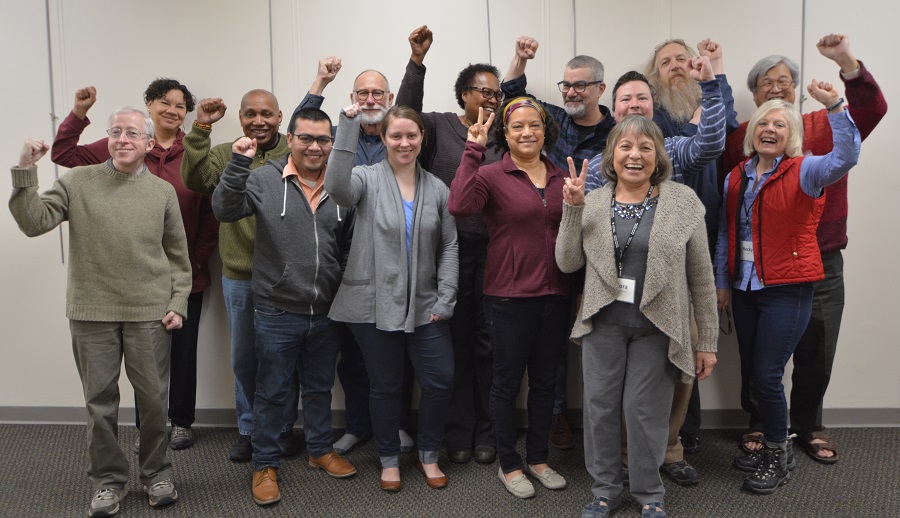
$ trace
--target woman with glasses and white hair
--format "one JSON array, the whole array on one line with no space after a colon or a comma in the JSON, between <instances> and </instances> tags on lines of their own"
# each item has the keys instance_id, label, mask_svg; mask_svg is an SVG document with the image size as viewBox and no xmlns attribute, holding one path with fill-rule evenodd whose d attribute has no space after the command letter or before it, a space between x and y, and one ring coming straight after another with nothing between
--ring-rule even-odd
<instances>
[{"instance_id":1,"label":"woman with glasses and white hair","mask_svg":"<svg viewBox=\"0 0 900 518\"><path fill-rule=\"evenodd\" d=\"M740 353L742 378L756 401L757 419L762 425L763 446L760 450L740 455L734 462L736 468L752 473L743 482L744 490L769 495L786 481L794 464L793 451L788 436L788 412L782 381L784 369L809 321L812 305L813 283L825 277L816 232L825 203L824 188L838 181L856 164L859 154L860 132L844 108L844 100L831 84L813 79L807 89L810 95L826 107L833 137L833 151L823 156L803 156L803 124L799 111L789 102L776 98L762 103L750 121L743 142L743 151L748 158L726 176L715 262L719 309L732 305Z\"/></svg>"}]
</instances>

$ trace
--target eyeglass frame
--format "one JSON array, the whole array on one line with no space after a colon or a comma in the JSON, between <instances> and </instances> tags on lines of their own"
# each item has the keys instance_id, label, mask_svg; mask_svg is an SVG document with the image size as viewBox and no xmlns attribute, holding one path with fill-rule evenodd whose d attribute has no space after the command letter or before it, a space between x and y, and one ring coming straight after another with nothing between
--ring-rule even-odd
<instances>
[{"instance_id":1,"label":"eyeglass frame","mask_svg":"<svg viewBox=\"0 0 900 518\"><path fill-rule=\"evenodd\" d=\"M490 88L471 86L467 86L463 89L477 91L481 94L483 98L487 100L495 98L502 103L505 96L502 91L497 91L489 89Z\"/></svg>"},{"instance_id":2,"label":"eyeglass frame","mask_svg":"<svg viewBox=\"0 0 900 518\"><path fill-rule=\"evenodd\" d=\"M300 143L309 146L313 144L313 142L318 143L320 147L332 145L334 141L334 137L324 135L316 136L311 135L306 133L302 133L298 134L290 133L293 137L300 140ZM306 143L302 140L305 138L311 139L310 143ZM323 142L324 139L328 139L326 140Z\"/></svg>"},{"instance_id":3,"label":"eyeglass frame","mask_svg":"<svg viewBox=\"0 0 900 518\"><path fill-rule=\"evenodd\" d=\"M582 93L590 86L603 83L602 79L601 80L594 81L584 82L578 81L574 83L568 83L565 81L559 81L557 84L558 88L561 93L565 94L571 89L575 89L575 93Z\"/></svg>"},{"instance_id":4,"label":"eyeglass frame","mask_svg":"<svg viewBox=\"0 0 900 518\"><path fill-rule=\"evenodd\" d=\"M110 128L105 131L110 139L116 140L120 139L123 134L130 141L135 141L139 140L143 138L143 136L151 137L153 136L149 134L132 128L127 129L117 128ZM133 137L128 134L129 131L139 134L137 137ZM113 135L113 132L118 132L118 135Z\"/></svg>"},{"instance_id":5,"label":"eyeglass frame","mask_svg":"<svg viewBox=\"0 0 900 518\"><path fill-rule=\"evenodd\" d=\"M357 98L357 102L366 101L371 94L374 101L378 102L384 99L388 91L384 90L377 89L373 90L355 90L354 93ZM360 93L360 92L364 92L364 95Z\"/></svg>"},{"instance_id":6,"label":"eyeglass frame","mask_svg":"<svg viewBox=\"0 0 900 518\"><path fill-rule=\"evenodd\" d=\"M769 79L765 79L761 81L757 84L757 90L764 92L770 91L777 85L780 90L785 90L789 89L797 83L792 79L785 78L781 78L776 81L770 81ZM783 80L788 81L784 84L782 84Z\"/></svg>"}]
</instances>

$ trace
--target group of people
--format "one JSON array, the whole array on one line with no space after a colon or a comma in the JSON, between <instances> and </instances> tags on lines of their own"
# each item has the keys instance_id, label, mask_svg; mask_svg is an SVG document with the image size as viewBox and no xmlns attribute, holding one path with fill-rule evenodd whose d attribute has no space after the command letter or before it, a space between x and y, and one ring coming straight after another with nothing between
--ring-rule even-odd
<instances>
[{"instance_id":1,"label":"group of people","mask_svg":"<svg viewBox=\"0 0 900 518\"><path fill-rule=\"evenodd\" d=\"M67 311L88 413L90 517L115 515L129 479L127 458L117 443L118 379L122 358L136 395L141 480L151 506L169 505L178 499L166 450L193 444L199 321L203 292L211 283L207 261L218 245L223 266L222 283L230 331L238 437L228 454L234 462L252 461L251 495L259 506L281 500L277 473L282 459L306 448L308 465L340 479L357 474L347 452L371 437L381 460L380 489L401 491L400 454L417 448L416 466L432 489L448 486L438 461L443 448L452 462L499 463L498 480L516 498L535 496L534 481L551 491L566 488L566 478L548 465L550 443L565 449L573 444L564 413L568 340L581 344L585 464L594 484L582 518L604 518L622 504L625 484L647 518L665 516L663 473L680 485L698 484L699 475L683 456L699 449L699 395L695 381L709 377L715 364L720 309L732 308L741 358L741 401L751 420L734 467L748 472L743 488L766 495L787 481L795 464L791 436L817 462L835 463L839 452L822 427L821 408L836 347L843 297L841 249L846 246L846 179L864 139L886 113L886 102L870 73L851 53L847 35L827 34L816 48L840 66L846 101L831 83L812 80L806 90L824 109L801 116L794 104L800 68L786 56L768 56L752 67L747 84L759 108L746 124L738 124L719 43L704 39L695 50L679 39L657 46L644 74L628 71L612 87L612 111L598 103L606 87L601 61L577 55L564 68L560 107L528 95L525 68L540 46L532 37L519 37L505 78L490 64L471 64L460 72L454 89L461 113L423 112L425 57L434 40L426 25L409 34L411 55L396 98L382 72L361 71L336 124L321 108L325 88L341 70L340 58L323 58L311 87L281 132L282 113L272 92L251 89L241 100L239 118L244 137L213 147L210 132L228 109L221 98L195 99L186 86L172 79L156 79L144 94L147 111L125 107L111 114L105 140L77 145L98 92L81 88L53 143L51 159L72 169L39 195L35 163L52 148L41 140L27 139L13 174L12 213L25 235L40 235L68 220L71 235ZM346 393L346 433L334 443L330 406L336 372ZM525 460L517 450L516 400L526 371L528 384ZM795 364L790 416L781 377L792 353ZM409 421L413 379L422 387L416 426ZM188 134L181 129L188 111L198 111ZM301 401L304 438L294 434Z\"/></svg>"}]
</instances>

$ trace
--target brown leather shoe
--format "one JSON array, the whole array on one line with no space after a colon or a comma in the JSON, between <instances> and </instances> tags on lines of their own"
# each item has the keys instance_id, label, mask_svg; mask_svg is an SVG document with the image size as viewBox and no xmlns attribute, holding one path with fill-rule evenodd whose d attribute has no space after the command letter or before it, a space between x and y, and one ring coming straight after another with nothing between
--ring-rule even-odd
<instances>
[{"instance_id":1,"label":"brown leather shoe","mask_svg":"<svg viewBox=\"0 0 900 518\"><path fill-rule=\"evenodd\" d=\"M387 481L379 478L380 488L387 492L399 492L402 488L402 481Z\"/></svg>"},{"instance_id":2,"label":"brown leather shoe","mask_svg":"<svg viewBox=\"0 0 900 518\"><path fill-rule=\"evenodd\" d=\"M420 460L416 459L416 465L419 471L425 476L426 482L429 487L433 489L438 489L443 488L447 486L448 482L446 475L435 477L428 477Z\"/></svg>"},{"instance_id":3,"label":"brown leather shoe","mask_svg":"<svg viewBox=\"0 0 900 518\"><path fill-rule=\"evenodd\" d=\"M259 505L269 505L280 501L281 497L277 481L276 470L270 467L266 467L261 470L253 472L252 495L255 502Z\"/></svg>"},{"instance_id":4,"label":"brown leather shoe","mask_svg":"<svg viewBox=\"0 0 900 518\"><path fill-rule=\"evenodd\" d=\"M357 472L356 468L348 461L333 451L332 451L318 458L308 457L308 466L314 468L321 468L330 476L336 478L346 478L355 475Z\"/></svg>"}]
</instances>

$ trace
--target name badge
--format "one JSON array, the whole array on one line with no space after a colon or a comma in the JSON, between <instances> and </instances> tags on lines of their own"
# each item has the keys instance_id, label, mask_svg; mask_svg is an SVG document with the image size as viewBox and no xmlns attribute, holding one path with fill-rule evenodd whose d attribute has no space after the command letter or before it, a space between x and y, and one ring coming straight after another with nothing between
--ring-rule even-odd
<instances>
[{"instance_id":1,"label":"name badge","mask_svg":"<svg viewBox=\"0 0 900 518\"><path fill-rule=\"evenodd\" d=\"M616 300L627 303L633 304L635 295L636 283L635 279L620 277L618 279L618 285L619 291Z\"/></svg>"},{"instance_id":2,"label":"name badge","mask_svg":"<svg viewBox=\"0 0 900 518\"><path fill-rule=\"evenodd\" d=\"M752 241L740 241L741 249L741 260L745 261L754 262L753 247Z\"/></svg>"}]
</instances>

